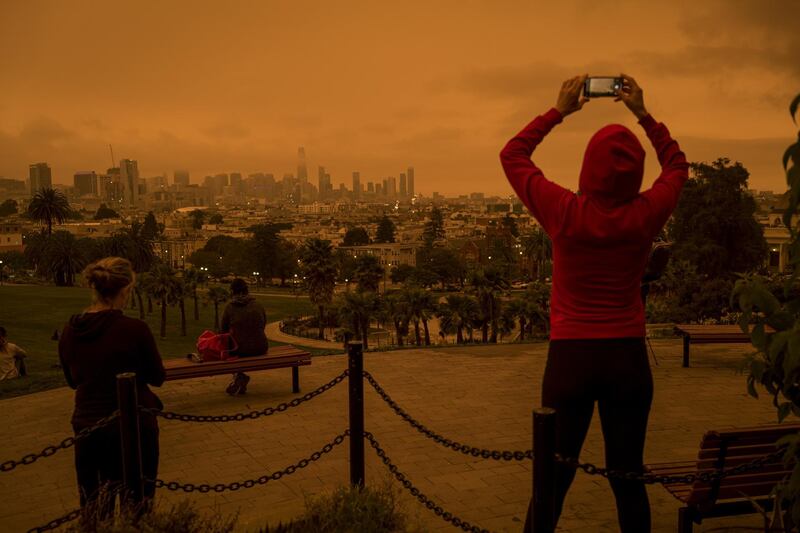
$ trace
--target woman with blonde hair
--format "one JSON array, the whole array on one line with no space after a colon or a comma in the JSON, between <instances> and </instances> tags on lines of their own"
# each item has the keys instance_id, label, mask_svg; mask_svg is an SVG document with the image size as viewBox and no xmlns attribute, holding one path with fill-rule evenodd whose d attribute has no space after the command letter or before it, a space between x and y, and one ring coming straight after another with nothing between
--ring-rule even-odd
<instances>
[{"instance_id":1,"label":"woman with blonde hair","mask_svg":"<svg viewBox=\"0 0 800 533\"><path fill-rule=\"evenodd\" d=\"M165 378L165 371L153 336L147 324L140 320L126 316L123 312L135 282L135 275L130 261L117 257L107 257L87 266L83 275L93 294L93 303L80 314L73 315L65 326L59 341L59 355L67 383L76 391L72 425L76 433L117 410L116 374L133 371L137 377L139 403L145 407L162 409L163 404L147 385L161 386ZM75 443L75 462L81 507L97 500L99 490L105 486L112 491L119 487L122 477L119 428L116 424L110 424ZM159 455L157 422L154 416L143 414L140 419L142 464L145 479L156 479ZM115 504L112 496L100 509L101 515L111 515ZM155 484L145 482L145 497L149 499L154 496Z\"/></svg>"}]
</instances>

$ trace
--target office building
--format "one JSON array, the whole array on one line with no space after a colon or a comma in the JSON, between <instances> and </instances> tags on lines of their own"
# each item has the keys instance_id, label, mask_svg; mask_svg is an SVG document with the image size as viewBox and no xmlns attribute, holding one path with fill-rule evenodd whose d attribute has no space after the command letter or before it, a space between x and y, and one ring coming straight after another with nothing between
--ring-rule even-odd
<instances>
[{"instance_id":1,"label":"office building","mask_svg":"<svg viewBox=\"0 0 800 533\"><path fill-rule=\"evenodd\" d=\"M173 176L173 183L178 186L183 187L188 187L190 183L190 175L188 171L184 170L175 170Z\"/></svg>"},{"instance_id":2,"label":"office building","mask_svg":"<svg viewBox=\"0 0 800 533\"><path fill-rule=\"evenodd\" d=\"M124 159L120 161L120 176L122 184L124 203L126 206L133 207L137 206L139 202L139 176L138 163L136 160Z\"/></svg>"},{"instance_id":3,"label":"office building","mask_svg":"<svg viewBox=\"0 0 800 533\"><path fill-rule=\"evenodd\" d=\"M392 197L390 198L395 198L397 194L397 185L395 176L391 176L386 179L387 187L387 196Z\"/></svg>"},{"instance_id":4,"label":"office building","mask_svg":"<svg viewBox=\"0 0 800 533\"><path fill-rule=\"evenodd\" d=\"M407 196L407 180L405 172L400 174L399 194L401 198L405 199Z\"/></svg>"},{"instance_id":5,"label":"office building","mask_svg":"<svg viewBox=\"0 0 800 533\"><path fill-rule=\"evenodd\" d=\"M51 170L47 163L37 163L29 165L29 182L31 195L33 195L44 188L52 188L52 179Z\"/></svg>"},{"instance_id":6,"label":"office building","mask_svg":"<svg viewBox=\"0 0 800 533\"><path fill-rule=\"evenodd\" d=\"M80 197L83 196L98 196L98 179L97 174L93 171L79 171L74 174L73 183L76 195Z\"/></svg>"},{"instance_id":7,"label":"office building","mask_svg":"<svg viewBox=\"0 0 800 533\"><path fill-rule=\"evenodd\" d=\"M413 197L415 194L414 171L414 167L408 167L407 172L407 192L410 197Z\"/></svg>"},{"instance_id":8,"label":"office building","mask_svg":"<svg viewBox=\"0 0 800 533\"><path fill-rule=\"evenodd\" d=\"M306 162L306 156L305 152L304 147L298 147L298 156L297 177L298 181L302 184L307 183L308 179L307 167Z\"/></svg>"}]
</instances>

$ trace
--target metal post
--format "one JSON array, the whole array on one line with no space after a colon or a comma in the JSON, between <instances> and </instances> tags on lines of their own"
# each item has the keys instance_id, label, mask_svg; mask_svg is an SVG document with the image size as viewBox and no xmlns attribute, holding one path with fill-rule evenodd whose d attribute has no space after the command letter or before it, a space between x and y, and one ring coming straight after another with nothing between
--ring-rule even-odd
<instances>
[{"instance_id":1,"label":"metal post","mask_svg":"<svg viewBox=\"0 0 800 533\"><path fill-rule=\"evenodd\" d=\"M143 483L139 418L136 379L136 373L129 372L117 375L117 394L120 413L120 431L122 460L123 486L122 501L137 505L143 501Z\"/></svg>"},{"instance_id":2,"label":"metal post","mask_svg":"<svg viewBox=\"0 0 800 533\"><path fill-rule=\"evenodd\" d=\"M533 409L533 450L534 454L533 489L533 533L553 533L555 526L555 468L556 414L554 409L548 408Z\"/></svg>"},{"instance_id":3,"label":"metal post","mask_svg":"<svg viewBox=\"0 0 800 533\"><path fill-rule=\"evenodd\" d=\"M363 384L363 347L361 342L349 342L348 347L349 418L350 434L350 473L351 485L363 486L365 473L364 454L364 407Z\"/></svg>"}]
</instances>

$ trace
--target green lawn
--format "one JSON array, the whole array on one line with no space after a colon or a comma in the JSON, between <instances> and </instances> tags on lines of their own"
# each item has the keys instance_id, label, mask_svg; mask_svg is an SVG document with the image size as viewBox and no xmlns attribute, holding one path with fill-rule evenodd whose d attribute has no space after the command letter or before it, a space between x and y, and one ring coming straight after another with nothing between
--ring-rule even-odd
<instances>
[{"instance_id":1,"label":"green lawn","mask_svg":"<svg viewBox=\"0 0 800 533\"><path fill-rule=\"evenodd\" d=\"M55 330L60 330L72 314L79 313L90 304L91 297L89 289L46 286L0 285L0 324L8 330L9 341L19 345L29 353L27 362L29 377L5 381L0 381L0 399L61 386L65 384L62 371L54 366L57 362L57 341L50 340ZM194 341L204 329L213 329L214 315L213 307L200 305L200 321L194 322L193 317L193 303L190 298L186 303L187 321L187 337L180 337L180 316L177 307L169 307L167 322L167 338L158 339L160 328L160 310L156 305L152 314L147 315L146 320L157 339L162 358L182 357L194 350ZM306 297L288 297L284 295L257 295L258 300L265 306L269 321L279 320L289 316L312 314L313 310ZM138 310L127 309L125 313L138 318ZM224 307L220 305L220 316ZM275 346L281 343L271 342Z\"/></svg>"}]
</instances>

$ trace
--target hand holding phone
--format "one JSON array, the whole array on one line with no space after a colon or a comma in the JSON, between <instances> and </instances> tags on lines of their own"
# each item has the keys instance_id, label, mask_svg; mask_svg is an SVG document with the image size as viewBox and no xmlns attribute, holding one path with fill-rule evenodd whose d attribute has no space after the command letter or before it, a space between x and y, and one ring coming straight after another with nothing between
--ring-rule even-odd
<instances>
[{"instance_id":1,"label":"hand holding phone","mask_svg":"<svg viewBox=\"0 0 800 533\"><path fill-rule=\"evenodd\" d=\"M581 98L581 90L588 75L582 75L566 80L562 85L555 107L564 117L572 113L581 109L585 103L589 101L588 98Z\"/></svg>"},{"instance_id":2,"label":"hand holding phone","mask_svg":"<svg viewBox=\"0 0 800 533\"><path fill-rule=\"evenodd\" d=\"M621 74L622 86L614 101L623 101L628 108L634 113L639 120L648 115L644 105L643 98L643 91L639 86L635 79L625 74Z\"/></svg>"}]
</instances>

